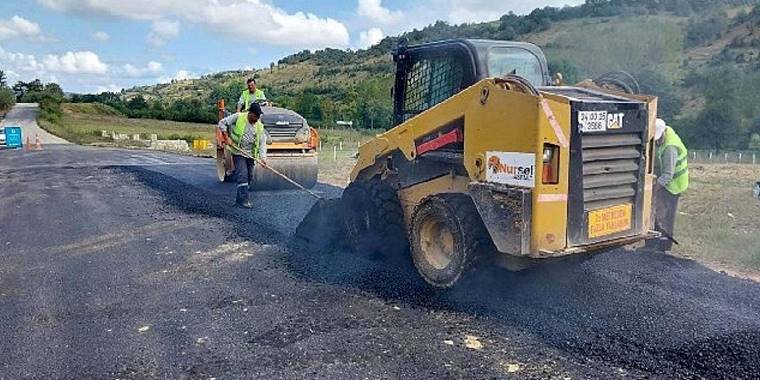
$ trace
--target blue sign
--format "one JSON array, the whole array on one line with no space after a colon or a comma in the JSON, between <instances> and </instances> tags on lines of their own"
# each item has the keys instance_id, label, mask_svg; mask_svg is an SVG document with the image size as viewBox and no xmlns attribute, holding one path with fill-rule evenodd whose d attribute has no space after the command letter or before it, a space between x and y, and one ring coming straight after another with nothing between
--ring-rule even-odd
<instances>
[{"instance_id":1,"label":"blue sign","mask_svg":"<svg viewBox=\"0 0 760 380\"><path fill-rule=\"evenodd\" d=\"M7 148L22 148L22 131L20 127L7 126L5 127L6 145Z\"/></svg>"}]
</instances>

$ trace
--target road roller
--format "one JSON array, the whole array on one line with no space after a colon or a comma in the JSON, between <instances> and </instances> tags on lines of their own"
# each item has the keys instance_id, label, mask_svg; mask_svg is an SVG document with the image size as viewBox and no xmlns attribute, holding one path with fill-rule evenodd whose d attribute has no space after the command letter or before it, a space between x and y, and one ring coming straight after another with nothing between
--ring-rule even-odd
<instances>
[{"instance_id":1,"label":"road roller","mask_svg":"<svg viewBox=\"0 0 760 380\"><path fill-rule=\"evenodd\" d=\"M318 171L318 155L319 135L317 131L309 126L307 120L297 113L288 109L274 106L269 103L261 103L263 114L261 118L267 138L267 165L290 178L306 188L313 188L317 181ZM291 189L295 188L292 184L257 165L254 171L254 177L249 185L251 190L272 190ZM227 182L233 181L234 164L229 150L222 142L220 131L216 128L216 152L217 172L220 181ZM223 99L218 102L219 120L228 115Z\"/></svg>"}]
</instances>

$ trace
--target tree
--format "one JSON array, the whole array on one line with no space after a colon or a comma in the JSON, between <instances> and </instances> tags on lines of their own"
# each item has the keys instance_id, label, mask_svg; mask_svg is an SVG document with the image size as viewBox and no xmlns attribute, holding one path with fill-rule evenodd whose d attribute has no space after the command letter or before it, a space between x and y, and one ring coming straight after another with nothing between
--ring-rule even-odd
<instances>
[{"instance_id":1,"label":"tree","mask_svg":"<svg viewBox=\"0 0 760 380\"><path fill-rule=\"evenodd\" d=\"M0 87L0 114L3 114L12 108L15 104L16 100L15 95L12 90L6 87Z\"/></svg>"},{"instance_id":2,"label":"tree","mask_svg":"<svg viewBox=\"0 0 760 380\"><path fill-rule=\"evenodd\" d=\"M4 71L2 70L0 70L0 88L6 87L7 85L7 77Z\"/></svg>"},{"instance_id":3,"label":"tree","mask_svg":"<svg viewBox=\"0 0 760 380\"><path fill-rule=\"evenodd\" d=\"M748 137L740 119L734 103L726 100L721 100L707 104L697 117L694 126L699 135L702 144L706 146L710 146L716 150L743 148L742 139L745 144Z\"/></svg>"},{"instance_id":4,"label":"tree","mask_svg":"<svg viewBox=\"0 0 760 380\"><path fill-rule=\"evenodd\" d=\"M61 87L56 83L51 83L53 82L46 84L44 87L44 92L52 96L54 96L62 98L65 96L64 92Z\"/></svg>"},{"instance_id":5,"label":"tree","mask_svg":"<svg viewBox=\"0 0 760 380\"><path fill-rule=\"evenodd\" d=\"M322 122L322 115L319 97L311 91L304 91L295 98L295 111L308 120L312 122Z\"/></svg>"},{"instance_id":6,"label":"tree","mask_svg":"<svg viewBox=\"0 0 760 380\"><path fill-rule=\"evenodd\" d=\"M137 95L139 96L134 97L127 101L127 107L132 110L135 111L145 110L148 109L148 104L144 97L141 95Z\"/></svg>"},{"instance_id":7,"label":"tree","mask_svg":"<svg viewBox=\"0 0 760 380\"><path fill-rule=\"evenodd\" d=\"M28 84L22 81L18 81L17 83L13 85L12 89L17 99L18 100L22 98L26 93L28 90Z\"/></svg>"},{"instance_id":8,"label":"tree","mask_svg":"<svg viewBox=\"0 0 760 380\"><path fill-rule=\"evenodd\" d=\"M361 82L357 87L357 92L354 120L359 128L390 129L393 125L393 112L392 101L389 95L389 90L392 84L392 78L373 78Z\"/></svg>"},{"instance_id":9,"label":"tree","mask_svg":"<svg viewBox=\"0 0 760 380\"><path fill-rule=\"evenodd\" d=\"M41 80L37 79L33 81L28 83L27 86L27 90L30 92L41 92L44 90L44 86Z\"/></svg>"},{"instance_id":10,"label":"tree","mask_svg":"<svg viewBox=\"0 0 760 380\"><path fill-rule=\"evenodd\" d=\"M653 69L646 69L636 74L636 78L640 85L642 93L658 96L658 115L663 118L668 119L680 114L681 109L683 106L683 102L678 93L676 88L673 84L661 71Z\"/></svg>"}]
</instances>

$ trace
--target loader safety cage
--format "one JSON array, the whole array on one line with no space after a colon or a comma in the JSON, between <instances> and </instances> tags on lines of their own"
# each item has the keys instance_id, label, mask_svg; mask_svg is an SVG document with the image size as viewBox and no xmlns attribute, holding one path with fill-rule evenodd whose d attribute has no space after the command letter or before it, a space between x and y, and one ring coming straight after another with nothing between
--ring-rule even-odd
<instances>
[{"instance_id":1,"label":"loader safety cage","mask_svg":"<svg viewBox=\"0 0 760 380\"><path fill-rule=\"evenodd\" d=\"M511 41L473 40L456 39L408 47L402 44L392 53L396 63L396 79L394 87L394 125L398 125L436 105L486 77L499 77L507 74L514 73L524 77L537 87L550 85L550 77L545 56L539 48L531 44Z\"/></svg>"}]
</instances>

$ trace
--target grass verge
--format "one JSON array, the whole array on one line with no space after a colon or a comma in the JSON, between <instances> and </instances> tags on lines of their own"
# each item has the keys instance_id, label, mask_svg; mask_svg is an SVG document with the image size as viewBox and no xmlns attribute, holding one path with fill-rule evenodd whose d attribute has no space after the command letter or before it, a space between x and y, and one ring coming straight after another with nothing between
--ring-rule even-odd
<instances>
[{"instance_id":1,"label":"grass verge","mask_svg":"<svg viewBox=\"0 0 760 380\"><path fill-rule=\"evenodd\" d=\"M754 183L760 180L760 165L720 165L716 164L704 165L697 164L690 167L690 188L681 198L676 230L676 239L682 244L674 248L674 252L731 269L760 271L760 200L753 197L752 190Z\"/></svg>"},{"instance_id":2,"label":"grass verge","mask_svg":"<svg viewBox=\"0 0 760 380\"><path fill-rule=\"evenodd\" d=\"M53 119L41 117L38 121L41 127L49 132L74 143L83 144L89 144L112 141L108 138L101 137L101 132L105 131L131 135L138 134L146 138L151 134L157 134L159 139L181 139L191 142L195 139L211 139L213 135L213 126L205 124L183 123L178 122L143 119L129 119L122 116L115 110L103 105L62 104L62 115Z\"/></svg>"}]
</instances>

